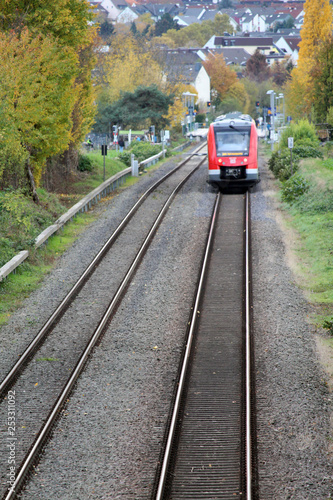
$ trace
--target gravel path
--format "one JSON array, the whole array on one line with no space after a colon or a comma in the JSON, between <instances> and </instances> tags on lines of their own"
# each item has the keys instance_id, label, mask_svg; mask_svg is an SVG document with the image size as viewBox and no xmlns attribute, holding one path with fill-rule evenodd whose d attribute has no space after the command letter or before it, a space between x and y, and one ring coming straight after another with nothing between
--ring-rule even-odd
<instances>
[{"instance_id":1,"label":"gravel path","mask_svg":"<svg viewBox=\"0 0 333 500\"><path fill-rule=\"evenodd\" d=\"M193 177L165 218L165 223L154 241L109 329L96 349L64 412L36 471L22 496L26 500L81 499L136 500L149 499L176 371L176 364L182 348L184 328L188 315L214 196L206 185L206 173L204 165ZM262 165L262 181L252 195L253 277L255 336L257 367L257 390L260 499L327 500L332 490L332 465L327 454L332 407L324 375L318 362L312 329L307 322L308 307L286 263L283 235L276 221L276 209L271 197L272 181ZM61 258L57 267L4 328L0 329L1 347L6 356L1 356L0 369L5 372L11 361L48 316L50 311L84 269L122 217L142 192L149 181L172 167L171 162L139 180L137 184L123 191L107 203L103 202L100 217Z\"/></svg>"}]
</instances>

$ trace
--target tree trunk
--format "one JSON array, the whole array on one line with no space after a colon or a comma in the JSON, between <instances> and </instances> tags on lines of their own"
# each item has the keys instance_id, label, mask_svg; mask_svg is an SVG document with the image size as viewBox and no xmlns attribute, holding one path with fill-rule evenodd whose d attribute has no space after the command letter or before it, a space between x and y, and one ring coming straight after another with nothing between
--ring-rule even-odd
<instances>
[{"instance_id":1,"label":"tree trunk","mask_svg":"<svg viewBox=\"0 0 333 500\"><path fill-rule=\"evenodd\" d=\"M26 166L26 170L28 182L30 193L32 197L34 202L37 204L41 203L40 202L36 189L34 179L33 174L30 167L30 159L28 158L25 165Z\"/></svg>"}]
</instances>

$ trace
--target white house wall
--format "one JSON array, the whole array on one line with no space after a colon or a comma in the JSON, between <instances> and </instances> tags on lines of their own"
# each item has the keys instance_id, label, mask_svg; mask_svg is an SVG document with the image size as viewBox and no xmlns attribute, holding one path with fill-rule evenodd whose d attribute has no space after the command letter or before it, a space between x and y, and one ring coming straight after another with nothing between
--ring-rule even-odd
<instances>
[{"instance_id":1,"label":"white house wall","mask_svg":"<svg viewBox=\"0 0 333 500\"><path fill-rule=\"evenodd\" d=\"M117 9L111 0L102 0L101 5L107 10L108 14L108 18L112 20L115 20L118 16L120 14L121 10Z\"/></svg>"},{"instance_id":2,"label":"white house wall","mask_svg":"<svg viewBox=\"0 0 333 500\"><path fill-rule=\"evenodd\" d=\"M135 21L139 17L133 10L128 7L121 11L120 13L117 17L116 21L122 23L129 23Z\"/></svg>"},{"instance_id":3,"label":"white house wall","mask_svg":"<svg viewBox=\"0 0 333 500\"><path fill-rule=\"evenodd\" d=\"M198 93L198 102L204 104L211 100L210 91L210 79L204 67L201 67L200 71L199 71L195 81L194 85Z\"/></svg>"}]
</instances>

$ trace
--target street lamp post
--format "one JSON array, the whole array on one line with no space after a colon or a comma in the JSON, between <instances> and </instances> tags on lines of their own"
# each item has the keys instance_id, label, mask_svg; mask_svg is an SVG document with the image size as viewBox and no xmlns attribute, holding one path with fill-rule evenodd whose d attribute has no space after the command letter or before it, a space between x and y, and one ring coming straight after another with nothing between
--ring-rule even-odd
<instances>
[{"instance_id":1,"label":"street lamp post","mask_svg":"<svg viewBox=\"0 0 333 500\"><path fill-rule=\"evenodd\" d=\"M196 94L193 94L189 92L184 92L182 95L184 100L184 104L185 108L187 108L189 116L189 123L190 127L189 128L191 132L192 126L192 119L194 111L194 99L196 96ZM186 119L185 122L186 124Z\"/></svg>"},{"instance_id":2,"label":"street lamp post","mask_svg":"<svg viewBox=\"0 0 333 500\"><path fill-rule=\"evenodd\" d=\"M270 95L271 118L271 129L270 133L271 139L271 149L273 152L274 146L275 126L275 93L273 90L269 90L265 93L269 95Z\"/></svg>"},{"instance_id":3,"label":"street lamp post","mask_svg":"<svg viewBox=\"0 0 333 500\"><path fill-rule=\"evenodd\" d=\"M283 107L282 106L283 114L283 127L285 124L285 103L284 94L282 93L279 94L280 99L282 99L282 105Z\"/></svg>"}]
</instances>

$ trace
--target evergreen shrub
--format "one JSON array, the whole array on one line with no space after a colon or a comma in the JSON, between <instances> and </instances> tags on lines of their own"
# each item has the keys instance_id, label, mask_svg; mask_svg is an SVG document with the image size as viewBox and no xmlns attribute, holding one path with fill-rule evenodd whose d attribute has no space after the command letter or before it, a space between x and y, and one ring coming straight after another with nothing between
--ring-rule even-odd
<instances>
[{"instance_id":1,"label":"evergreen shrub","mask_svg":"<svg viewBox=\"0 0 333 500\"><path fill-rule=\"evenodd\" d=\"M301 196L308 190L310 186L309 182L304 179L298 172L292 176L283 184L282 189L282 200L287 203L291 204L295 201Z\"/></svg>"},{"instance_id":2,"label":"evergreen shrub","mask_svg":"<svg viewBox=\"0 0 333 500\"><path fill-rule=\"evenodd\" d=\"M300 158L318 158L323 159L323 155L322 151L318 149L311 146L310 146L299 145L294 148L293 149L293 155L295 154Z\"/></svg>"},{"instance_id":3,"label":"evergreen shrub","mask_svg":"<svg viewBox=\"0 0 333 500\"><path fill-rule=\"evenodd\" d=\"M282 181L288 180L291 175L291 166L290 149L284 149L281 151L275 151L272 155L268 162L269 169L272 171L275 177ZM293 155L292 165L293 167L293 173L297 172L299 165L299 159L297 155Z\"/></svg>"},{"instance_id":4,"label":"evergreen shrub","mask_svg":"<svg viewBox=\"0 0 333 500\"><path fill-rule=\"evenodd\" d=\"M91 172L93 169L93 163L91 159L86 155L84 155L80 154L79 157L78 166L78 170L82 172L87 171Z\"/></svg>"}]
</instances>

